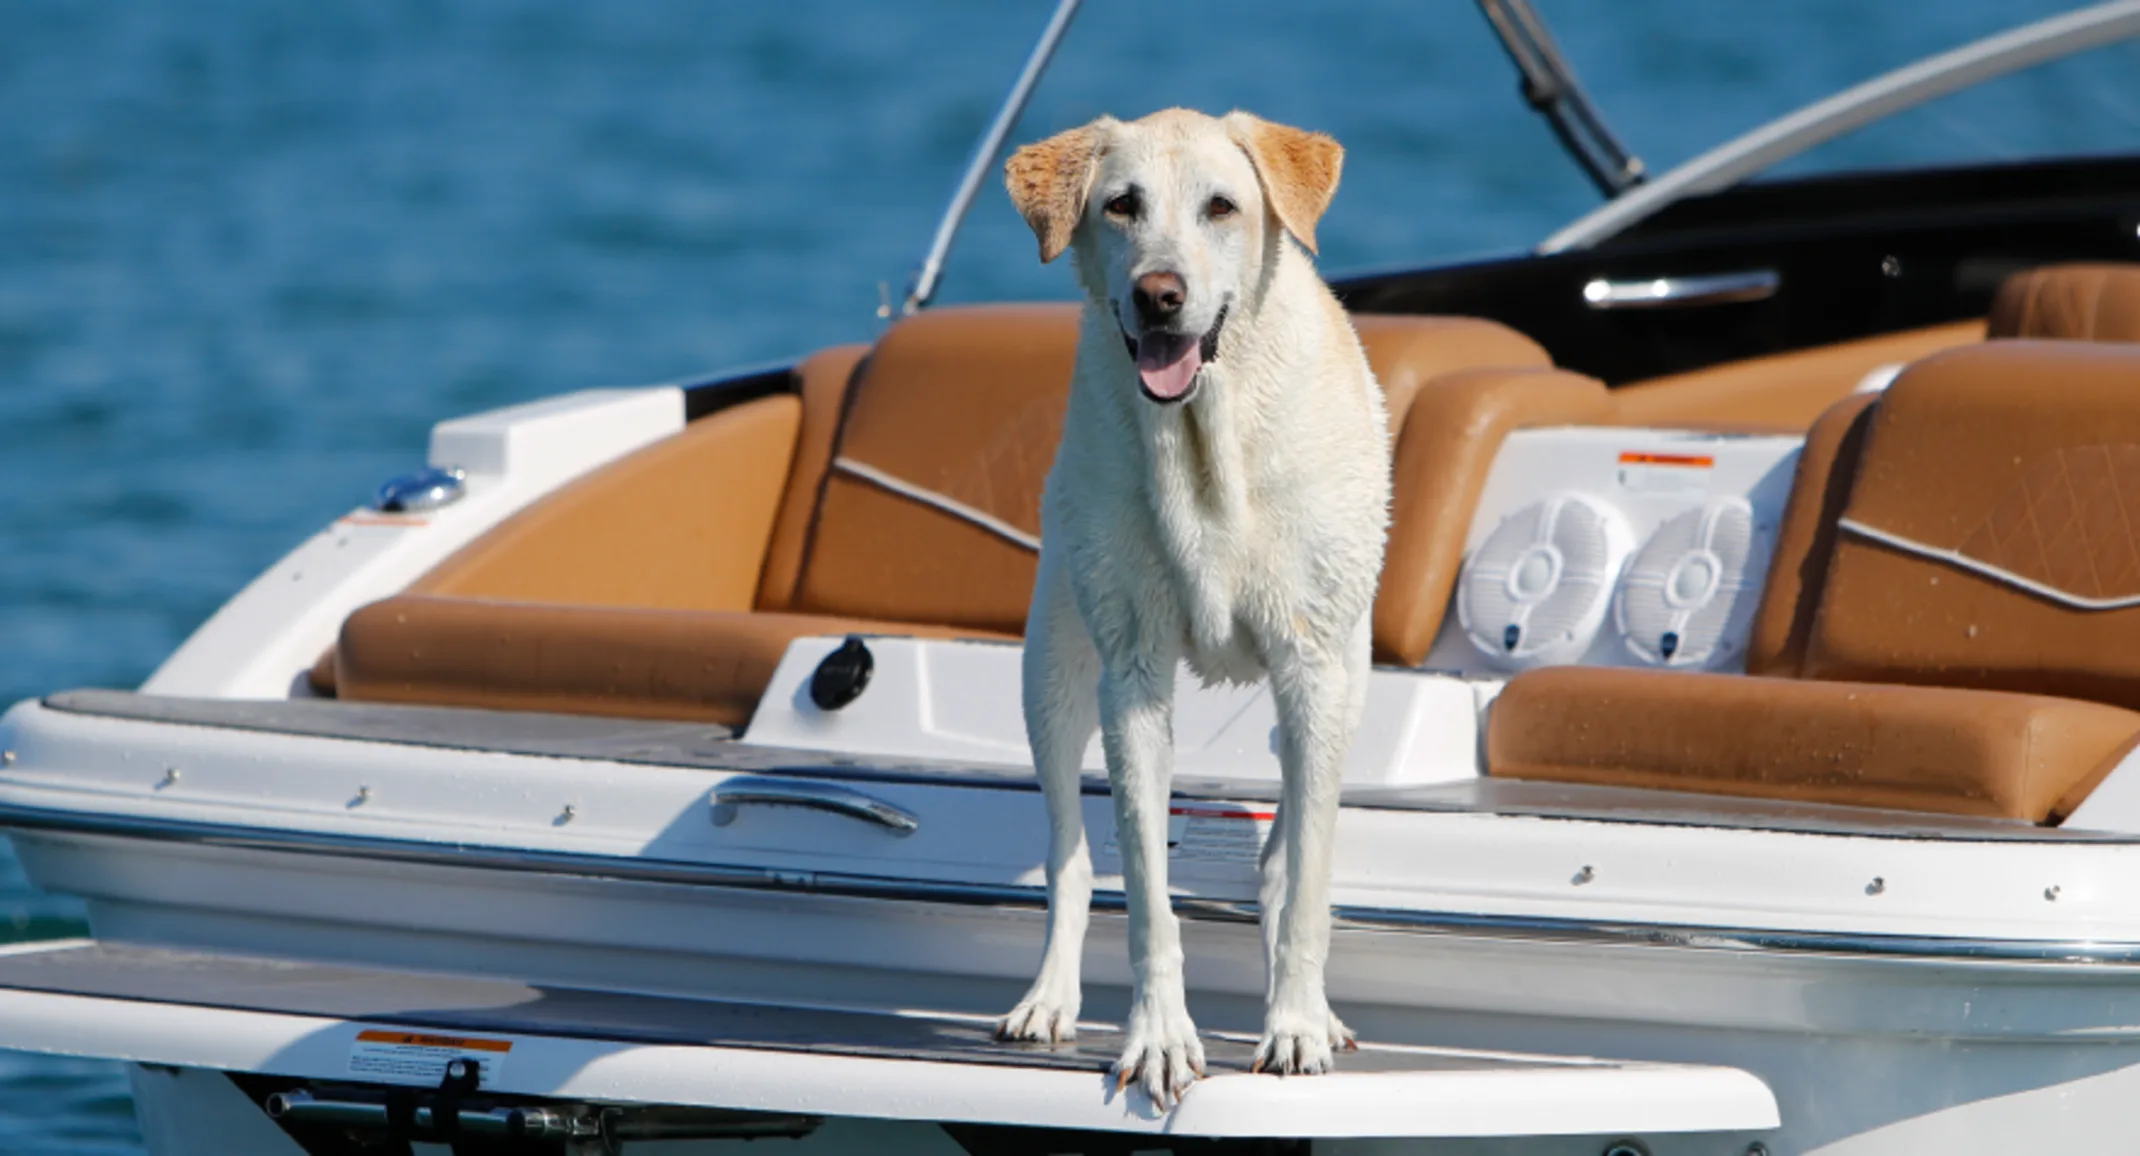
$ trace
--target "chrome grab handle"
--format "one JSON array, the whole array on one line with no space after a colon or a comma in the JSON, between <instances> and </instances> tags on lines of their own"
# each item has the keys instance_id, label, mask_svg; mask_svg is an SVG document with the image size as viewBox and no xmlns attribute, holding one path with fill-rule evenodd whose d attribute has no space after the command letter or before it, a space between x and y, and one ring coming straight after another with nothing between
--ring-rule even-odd
<instances>
[{"instance_id":1,"label":"chrome grab handle","mask_svg":"<svg viewBox=\"0 0 2140 1156\"><path fill-rule=\"evenodd\" d=\"M1583 285L1583 297L1592 310L1669 309L1763 300L1774 296L1780 286L1781 276L1771 268L1718 274L1619 281L1595 278Z\"/></svg>"},{"instance_id":2,"label":"chrome grab handle","mask_svg":"<svg viewBox=\"0 0 2140 1156\"><path fill-rule=\"evenodd\" d=\"M749 776L722 783L712 793L712 821L716 827L733 824L742 805L791 806L837 814L876 825L901 838L912 834L920 827L919 817L901 807L852 789L822 782Z\"/></svg>"}]
</instances>

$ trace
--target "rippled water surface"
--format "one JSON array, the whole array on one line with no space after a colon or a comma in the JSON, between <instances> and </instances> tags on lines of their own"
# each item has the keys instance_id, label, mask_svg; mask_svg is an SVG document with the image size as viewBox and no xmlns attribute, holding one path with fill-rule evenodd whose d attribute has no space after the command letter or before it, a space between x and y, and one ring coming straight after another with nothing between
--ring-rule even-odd
<instances>
[{"instance_id":1,"label":"rippled water surface","mask_svg":"<svg viewBox=\"0 0 2140 1156\"><path fill-rule=\"evenodd\" d=\"M901 288L959 166L1046 14L1034 0L747 4L684 0L367 0L363 3L11 0L0 12L0 698L77 685L131 686L253 572L420 457L436 419L579 387L666 379L871 336L881 285ZM1091 0L1019 135L1169 104L1246 109L1334 132L1349 148L1344 187L1321 232L1326 268L1388 267L1524 246L1595 202L1588 187L1516 97L1512 72L1473 7L1458 0L1313 3ZM1986 0L1917 4L1797 0L1754 6L1699 0L1543 1L1566 50L1627 142L1659 169L1842 85L2063 5ZM2129 53L1830 147L1821 163L2135 145L2140 94ZM123 1074L111 1065L0 1053L0 1153L138 1152ZM1068 272L1035 264L1030 239L991 183L953 260L946 297L1066 296ZM0 862L0 939L80 933L76 904L34 894L10 858Z\"/></svg>"}]
</instances>

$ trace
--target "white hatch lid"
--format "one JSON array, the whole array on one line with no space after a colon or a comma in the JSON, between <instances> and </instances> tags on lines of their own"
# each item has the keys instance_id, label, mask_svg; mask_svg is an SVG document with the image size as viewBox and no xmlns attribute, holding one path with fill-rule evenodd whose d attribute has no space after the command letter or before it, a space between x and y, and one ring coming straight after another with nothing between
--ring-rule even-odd
<instances>
[{"instance_id":1,"label":"white hatch lid","mask_svg":"<svg viewBox=\"0 0 2140 1156\"><path fill-rule=\"evenodd\" d=\"M1172 1113L1155 1113L1141 1096L1115 1094L1103 1068L1120 1041L1108 1030L1092 1030L1076 1046L1020 1049L993 1043L982 1019L791 1008L540 986L507 981L69 941L0 951L0 1048L344 1082L435 1087L449 1057L478 1059L484 1090L514 1095L821 1115L1219 1137L1459 1137L1756 1132L1778 1126L1777 1103L1760 1079L1734 1068L1363 1044L1333 1076L1280 1078L1246 1072L1253 1041L1226 1035L1207 1036L1210 1076L1194 1085Z\"/></svg>"}]
</instances>

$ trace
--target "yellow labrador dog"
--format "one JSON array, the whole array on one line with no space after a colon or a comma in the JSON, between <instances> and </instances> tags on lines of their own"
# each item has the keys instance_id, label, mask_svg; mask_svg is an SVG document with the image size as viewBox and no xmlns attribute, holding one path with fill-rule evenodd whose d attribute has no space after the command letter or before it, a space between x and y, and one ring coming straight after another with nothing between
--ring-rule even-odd
<instances>
[{"instance_id":1,"label":"yellow labrador dog","mask_svg":"<svg viewBox=\"0 0 2140 1156\"><path fill-rule=\"evenodd\" d=\"M1085 303L1061 446L1043 496L1042 547L1024 654L1024 718L1051 819L1048 934L1038 979L997 1031L1006 1040L1061 1040L1074 1035L1092 872L1080 808L1081 757L1097 724L1104 738L1128 908L1134 992L1118 1083L1139 1083L1157 1105L1171 1105L1203 1069L1203 1051L1185 1004L1182 948L1167 881L1173 694L1181 660L1208 682L1269 680L1280 723L1281 802L1261 859L1268 1008L1256 1066L1277 1073L1322 1073L1352 1038L1325 1000L1332 848L1341 770L1359 720L1369 665L1370 610L1383 556L1391 475L1384 402L1353 328L1312 264L1315 226L1337 188L1343 151L1333 139L1236 112L1222 118L1170 109L1130 123L1105 118L1019 150L1006 165L1009 193L1038 238L1043 262L1071 250Z\"/></svg>"}]
</instances>

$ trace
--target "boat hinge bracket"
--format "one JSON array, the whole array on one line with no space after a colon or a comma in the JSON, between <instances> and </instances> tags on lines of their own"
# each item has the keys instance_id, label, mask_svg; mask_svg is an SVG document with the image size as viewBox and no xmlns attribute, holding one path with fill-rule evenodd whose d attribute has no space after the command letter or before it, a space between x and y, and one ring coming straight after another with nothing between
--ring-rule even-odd
<instances>
[{"instance_id":1,"label":"boat hinge bracket","mask_svg":"<svg viewBox=\"0 0 2140 1156\"><path fill-rule=\"evenodd\" d=\"M472 1061L451 1061L437 1088L401 1088L234 1073L228 1078L310 1156L410 1156L413 1142L446 1146L457 1156L625 1156L631 1141L801 1138L814 1132L823 1121L816 1116L655 1105L602 1105L487 1092L481 1088L481 1067Z\"/></svg>"}]
</instances>

